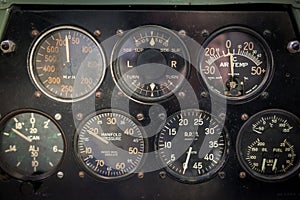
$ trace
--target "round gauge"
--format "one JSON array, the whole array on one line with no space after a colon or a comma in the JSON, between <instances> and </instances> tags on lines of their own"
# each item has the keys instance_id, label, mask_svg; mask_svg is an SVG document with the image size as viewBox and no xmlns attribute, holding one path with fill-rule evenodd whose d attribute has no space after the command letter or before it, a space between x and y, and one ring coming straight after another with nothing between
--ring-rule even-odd
<instances>
[{"instance_id":1,"label":"round gauge","mask_svg":"<svg viewBox=\"0 0 300 200\"><path fill-rule=\"evenodd\" d=\"M127 176L136 172L140 165L144 154L145 148L144 134L143 131L136 121L131 117L120 111L103 110L97 114L93 114L87 117L87 118L80 126L75 137L75 148L80 162L88 172L97 177L109 180L122 178Z\"/></svg>"},{"instance_id":2,"label":"round gauge","mask_svg":"<svg viewBox=\"0 0 300 200\"><path fill-rule=\"evenodd\" d=\"M111 68L114 80L119 88L128 96L136 100L147 103L158 101L170 96L180 87L187 76L189 71L189 56L186 47L181 39L172 31L159 26L150 25L139 27L129 32L117 43L112 56L112 61Z\"/></svg>"},{"instance_id":3,"label":"round gauge","mask_svg":"<svg viewBox=\"0 0 300 200\"><path fill-rule=\"evenodd\" d=\"M201 54L200 69L200 73L208 88L214 93L227 99L230 104L241 100L248 100L255 97L255 95L262 91L266 86L272 74L272 57L271 52L266 42L260 35L249 29L241 27L230 27L218 31L212 35L204 44L204 48Z\"/></svg>"},{"instance_id":4,"label":"round gauge","mask_svg":"<svg viewBox=\"0 0 300 200\"><path fill-rule=\"evenodd\" d=\"M81 100L92 94L101 84L105 74L106 65L103 51L98 43L90 34L83 30L72 26L60 26L47 31L40 36L33 45L33 46L29 55L29 72L34 83L44 94L53 99L64 102L73 102Z\"/></svg>"},{"instance_id":5,"label":"round gauge","mask_svg":"<svg viewBox=\"0 0 300 200\"><path fill-rule=\"evenodd\" d=\"M17 111L9 114L1 120L0 129L0 167L6 172L13 177L24 180L39 180L47 177L53 174L60 164L64 155L65 149L65 139L63 133L56 122L50 117L38 111L32 110L23 110L21 111Z\"/></svg>"},{"instance_id":6,"label":"round gauge","mask_svg":"<svg viewBox=\"0 0 300 200\"><path fill-rule=\"evenodd\" d=\"M202 182L213 177L216 173L224 164L227 153L228 141L226 132L221 123L214 117L208 113L200 110L189 109L187 110L183 110L172 115L168 118L165 125L158 135L157 143L158 153L163 164L168 172L180 181L188 183L193 183Z\"/></svg>"},{"instance_id":7,"label":"round gauge","mask_svg":"<svg viewBox=\"0 0 300 200\"><path fill-rule=\"evenodd\" d=\"M243 126L240 131L237 138L237 151L240 162L246 171L255 178L261 180L266 181L283 180L289 177L297 171L300 165L300 161L298 155L300 155L300 139L299 135L300 129L300 120L294 115L286 111L274 109L269 109L256 114L249 119Z\"/></svg>"}]
</instances>

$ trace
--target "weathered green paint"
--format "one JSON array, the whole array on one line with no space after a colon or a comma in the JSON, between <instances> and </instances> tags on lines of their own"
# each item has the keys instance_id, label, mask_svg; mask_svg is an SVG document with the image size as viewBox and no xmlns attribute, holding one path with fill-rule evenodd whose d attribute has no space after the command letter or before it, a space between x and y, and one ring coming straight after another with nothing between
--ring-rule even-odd
<instances>
[{"instance_id":1,"label":"weathered green paint","mask_svg":"<svg viewBox=\"0 0 300 200\"><path fill-rule=\"evenodd\" d=\"M220 5L241 4L285 4L289 5L293 7L293 12L298 25L300 31L300 0L0 0L0 38L1 40L9 16L10 10L13 5L21 5L19 4L28 5Z\"/></svg>"}]
</instances>

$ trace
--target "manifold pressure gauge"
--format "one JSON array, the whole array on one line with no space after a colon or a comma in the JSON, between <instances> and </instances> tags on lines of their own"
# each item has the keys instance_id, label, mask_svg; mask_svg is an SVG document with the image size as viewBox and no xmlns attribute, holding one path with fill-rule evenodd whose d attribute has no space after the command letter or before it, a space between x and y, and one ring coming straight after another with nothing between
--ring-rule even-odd
<instances>
[{"instance_id":1,"label":"manifold pressure gauge","mask_svg":"<svg viewBox=\"0 0 300 200\"><path fill-rule=\"evenodd\" d=\"M40 35L34 43L29 55L28 67L30 76L37 87L47 96L58 101L67 102L72 102L79 101L94 93L103 81L106 67L104 53L98 42L86 31L77 27L69 26L60 26L49 30Z\"/></svg>"},{"instance_id":2,"label":"manifold pressure gauge","mask_svg":"<svg viewBox=\"0 0 300 200\"><path fill-rule=\"evenodd\" d=\"M257 179L265 181L274 181L285 180L295 173L299 170L300 162L299 158L300 152L300 120L293 114L283 110L269 109L258 113L254 115L244 124L239 133L237 139L237 152L239 160L246 171L252 176Z\"/></svg>"},{"instance_id":3,"label":"manifold pressure gauge","mask_svg":"<svg viewBox=\"0 0 300 200\"><path fill-rule=\"evenodd\" d=\"M54 173L61 164L66 149L65 142L65 138L63 133L56 122L49 116L39 111L33 110L21 110L10 113L1 120L0 131L0 167L11 176L23 180L29 180L31 181L43 179Z\"/></svg>"},{"instance_id":4,"label":"manifold pressure gauge","mask_svg":"<svg viewBox=\"0 0 300 200\"><path fill-rule=\"evenodd\" d=\"M168 29L159 26L151 25L139 27L130 31L122 37L122 38L115 46L112 57L111 69L114 80L119 88L128 96L133 99L145 103L156 102L167 98L180 88L187 77L189 73L189 55L186 47L181 38L174 32Z\"/></svg>"},{"instance_id":5,"label":"manifold pressure gauge","mask_svg":"<svg viewBox=\"0 0 300 200\"><path fill-rule=\"evenodd\" d=\"M241 27L227 27L212 34L204 44L203 51L201 51L200 62L200 70L201 76L210 91L219 96L228 100L228 103L233 103L246 101L255 97L266 88L272 76L272 66L273 62L271 52L265 40L257 33L247 28Z\"/></svg>"},{"instance_id":6,"label":"manifold pressure gauge","mask_svg":"<svg viewBox=\"0 0 300 200\"><path fill-rule=\"evenodd\" d=\"M80 126L76 133L74 146L75 146L76 153L80 163L90 174L102 180L110 180L123 178L137 172L142 162L146 146L144 141L145 135L143 130L136 120L123 112L115 110L103 110L97 113L89 115Z\"/></svg>"},{"instance_id":7,"label":"manifold pressure gauge","mask_svg":"<svg viewBox=\"0 0 300 200\"><path fill-rule=\"evenodd\" d=\"M173 114L167 120L165 125L162 129L157 137L157 148L159 157L163 165L170 174L178 180L185 183L194 183L203 182L214 177L214 176L221 168L224 164L228 149L228 141L227 134L223 126L217 118L204 111L193 109L186 110L183 110Z\"/></svg>"}]
</instances>

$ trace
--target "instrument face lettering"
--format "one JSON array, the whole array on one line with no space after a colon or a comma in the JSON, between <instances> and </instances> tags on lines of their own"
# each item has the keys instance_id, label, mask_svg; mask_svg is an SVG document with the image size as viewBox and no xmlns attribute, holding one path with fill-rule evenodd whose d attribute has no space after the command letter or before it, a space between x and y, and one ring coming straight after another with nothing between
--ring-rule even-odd
<instances>
[{"instance_id":1,"label":"instrument face lettering","mask_svg":"<svg viewBox=\"0 0 300 200\"><path fill-rule=\"evenodd\" d=\"M237 140L237 150L240 162L245 169L255 178L265 181L283 180L289 177L296 172L300 165L299 155L300 155L299 133L300 129L300 120L294 115L286 111L273 109L269 110L263 111L251 117L240 130Z\"/></svg>"},{"instance_id":2,"label":"instrument face lettering","mask_svg":"<svg viewBox=\"0 0 300 200\"><path fill-rule=\"evenodd\" d=\"M222 126L215 117L211 116L209 113L199 110L188 109L190 110L183 110L172 115L168 118L165 125L158 136L157 143L158 153L161 160L167 171L178 180L187 183L191 183L202 182L213 177L216 173L224 165L226 154L227 156L228 141L226 133Z\"/></svg>"},{"instance_id":3,"label":"instrument face lettering","mask_svg":"<svg viewBox=\"0 0 300 200\"><path fill-rule=\"evenodd\" d=\"M50 176L60 164L64 155L65 149L65 141L63 133L53 119L41 113L42 112L27 110L29 111L23 111L11 113L1 121L0 138L0 153L1 166L7 173L16 178L24 180L39 180Z\"/></svg>"},{"instance_id":4,"label":"instrument face lettering","mask_svg":"<svg viewBox=\"0 0 300 200\"><path fill-rule=\"evenodd\" d=\"M161 100L166 98L173 94L178 89L179 89L189 72L189 57L187 49L182 40L172 31L159 26L150 25L139 27L127 33L116 45L112 57L112 63L111 70L115 81L119 88L128 96L136 100L149 103Z\"/></svg>"},{"instance_id":5,"label":"instrument face lettering","mask_svg":"<svg viewBox=\"0 0 300 200\"><path fill-rule=\"evenodd\" d=\"M220 30L215 33L205 42L200 63L200 72L202 77L208 88L215 94L227 99L229 103L233 103L239 100L247 100L253 98L267 86L272 74L272 56L268 46L264 39L261 36L249 29L241 27L229 27L224 29Z\"/></svg>"},{"instance_id":6,"label":"instrument face lettering","mask_svg":"<svg viewBox=\"0 0 300 200\"><path fill-rule=\"evenodd\" d=\"M85 169L94 176L103 179L109 180L122 178L132 174L139 168L142 161L146 146L145 147L144 135L143 131L135 120L127 116L124 112L116 111L112 112L107 110L104 110L95 115L88 116L87 118L77 131L75 138L75 149L80 162Z\"/></svg>"},{"instance_id":7,"label":"instrument face lettering","mask_svg":"<svg viewBox=\"0 0 300 200\"><path fill-rule=\"evenodd\" d=\"M29 72L33 81L42 92L49 97L58 101L67 102L72 102L81 100L92 94L100 85L102 83L105 73L105 57L102 49L98 43L90 34L83 30L72 26L60 26L47 31L40 36L34 44L29 56Z\"/></svg>"}]
</instances>

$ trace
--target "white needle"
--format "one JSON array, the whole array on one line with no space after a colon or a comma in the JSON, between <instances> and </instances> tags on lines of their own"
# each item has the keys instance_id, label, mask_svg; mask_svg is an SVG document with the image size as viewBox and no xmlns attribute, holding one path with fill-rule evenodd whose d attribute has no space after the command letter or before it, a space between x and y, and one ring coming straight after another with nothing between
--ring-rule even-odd
<instances>
[{"instance_id":1,"label":"white needle","mask_svg":"<svg viewBox=\"0 0 300 200\"><path fill-rule=\"evenodd\" d=\"M231 72L231 76L234 77L234 67L233 58L233 54L230 54L230 64Z\"/></svg>"},{"instance_id":2,"label":"white needle","mask_svg":"<svg viewBox=\"0 0 300 200\"><path fill-rule=\"evenodd\" d=\"M276 158L274 161L272 168L272 171L275 171L278 159Z\"/></svg>"},{"instance_id":3,"label":"white needle","mask_svg":"<svg viewBox=\"0 0 300 200\"><path fill-rule=\"evenodd\" d=\"M12 131L18 135L25 140L29 142L32 142L32 139L29 138L24 135L24 134L17 130L13 128L12 127Z\"/></svg>"},{"instance_id":4,"label":"white needle","mask_svg":"<svg viewBox=\"0 0 300 200\"><path fill-rule=\"evenodd\" d=\"M93 136L97 139L101 141L106 144L110 143L107 141L107 140L100 136L89 130L87 130L88 133Z\"/></svg>"},{"instance_id":5,"label":"white needle","mask_svg":"<svg viewBox=\"0 0 300 200\"><path fill-rule=\"evenodd\" d=\"M263 173L265 170L266 158L263 159L262 168Z\"/></svg>"},{"instance_id":6,"label":"white needle","mask_svg":"<svg viewBox=\"0 0 300 200\"><path fill-rule=\"evenodd\" d=\"M69 42L67 35L65 36L66 48L66 55L67 61L69 64L70 60L70 55Z\"/></svg>"},{"instance_id":7,"label":"white needle","mask_svg":"<svg viewBox=\"0 0 300 200\"><path fill-rule=\"evenodd\" d=\"M190 147L188 153L186 160L183 164L183 173L184 175L187 168L188 168L188 164L190 159L192 148L193 147Z\"/></svg>"}]
</instances>

